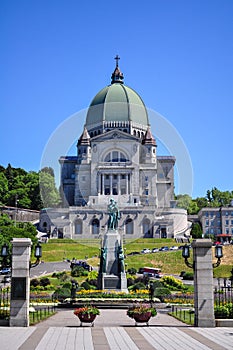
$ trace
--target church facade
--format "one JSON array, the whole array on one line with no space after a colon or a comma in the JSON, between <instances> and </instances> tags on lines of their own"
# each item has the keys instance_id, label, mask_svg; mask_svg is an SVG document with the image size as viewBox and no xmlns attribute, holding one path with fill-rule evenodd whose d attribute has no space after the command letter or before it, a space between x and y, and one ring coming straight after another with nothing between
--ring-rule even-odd
<instances>
[{"instance_id":1,"label":"church facade","mask_svg":"<svg viewBox=\"0 0 233 350\"><path fill-rule=\"evenodd\" d=\"M40 229L54 236L70 238L97 238L107 232L108 216L107 207L111 199L117 202L120 212L120 218L118 224L118 230L121 235L127 238L151 237L158 238L171 238L189 236L190 226L187 220L187 214L186 210L175 207L174 194L174 174L175 156L157 156L157 148L156 141L152 134L146 108L140 96L132 89L124 84L124 77L118 66L118 56L116 56L116 66L111 77L111 84L99 91L89 106L83 131L77 142L77 156L61 156L59 160L61 168L61 191L63 204L62 208L51 208L42 210L40 216Z\"/></svg>"}]
</instances>

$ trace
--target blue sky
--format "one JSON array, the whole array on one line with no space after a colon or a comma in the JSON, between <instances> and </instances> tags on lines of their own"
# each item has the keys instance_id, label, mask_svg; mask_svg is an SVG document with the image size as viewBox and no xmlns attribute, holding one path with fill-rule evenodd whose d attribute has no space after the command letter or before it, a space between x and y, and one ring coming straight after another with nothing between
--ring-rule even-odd
<instances>
[{"instance_id":1,"label":"blue sky","mask_svg":"<svg viewBox=\"0 0 233 350\"><path fill-rule=\"evenodd\" d=\"M1 74L0 97L1 128L0 143L0 164L6 167L8 163L15 167L21 167L27 170L39 170L41 158L44 148L54 131L68 118L79 111L87 108L95 94L102 88L110 83L110 77L115 65L114 58L118 53L121 58L119 65L125 77L125 84L136 90L142 97L147 107L156 111L172 124L188 149L193 169L193 198L205 195L207 190L215 186L221 190L233 190L232 182L233 164L232 160L233 72L233 0L178 0L116 1L111 1L41 0L0 0L0 37L1 53L0 58ZM82 122L77 124L77 140L82 130ZM163 147L158 148L158 154L164 155ZM154 136L156 136L156 126L152 122Z\"/></svg>"}]
</instances>

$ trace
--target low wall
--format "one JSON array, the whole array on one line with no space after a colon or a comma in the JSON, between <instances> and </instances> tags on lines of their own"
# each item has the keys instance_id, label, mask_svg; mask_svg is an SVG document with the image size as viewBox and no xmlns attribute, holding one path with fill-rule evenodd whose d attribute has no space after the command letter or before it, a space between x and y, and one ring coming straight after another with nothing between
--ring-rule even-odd
<instances>
[{"instance_id":1,"label":"low wall","mask_svg":"<svg viewBox=\"0 0 233 350\"><path fill-rule=\"evenodd\" d=\"M218 327L233 327L233 319L215 319L215 326Z\"/></svg>"}]
</instances>

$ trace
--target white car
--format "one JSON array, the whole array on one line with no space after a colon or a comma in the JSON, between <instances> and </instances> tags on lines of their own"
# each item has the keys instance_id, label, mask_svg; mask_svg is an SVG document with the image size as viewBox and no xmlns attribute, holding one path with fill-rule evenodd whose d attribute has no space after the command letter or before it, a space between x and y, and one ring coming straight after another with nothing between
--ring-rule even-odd
<instances>
[{"instance_id":1,"label":"white car","mask_svg":"<svg viewBox=\"0 0 233 350\"><path fill-rule=\"evenodd\" d=\"M151 250L147 248L144 249L140 252L143 254L151 253Z\"/></svg>"},{"instance_id":2,"label":"white car","mask_svg":"<svg viewBox=\"0 0 233 350\"><path fill-rule=\"evenodd\" d=\"M172 246L171 248L170 246L170 250L178 250L178 246Z\"/></svg>"}]
</instances>

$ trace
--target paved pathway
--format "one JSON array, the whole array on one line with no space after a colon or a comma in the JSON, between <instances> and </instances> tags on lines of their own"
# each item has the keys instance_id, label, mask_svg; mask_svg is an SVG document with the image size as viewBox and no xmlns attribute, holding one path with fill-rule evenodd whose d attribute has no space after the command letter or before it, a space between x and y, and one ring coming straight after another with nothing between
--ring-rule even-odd
<instances>
[{"instance_id":1,"label":"paved pathway","mask_svg":"<svg viewBox=\"0 0 233 350\"><path fill-rule=\"evenodd\" d=\"M134 321L126 316L126 310L101 310L101 314L97 318L93 328L88 324L84 324L82 328L78 319L71 310L63 310L45 321L40 323L36 326L27 328L13 327L0 327L0 349L9 350L98 350L204 350L233 350L233 328L196 328L188 326L173 318L164 313L159 312L156 317L151 319L149 327L140 325L136 327Z\"/></svg>"}]
</instances>

